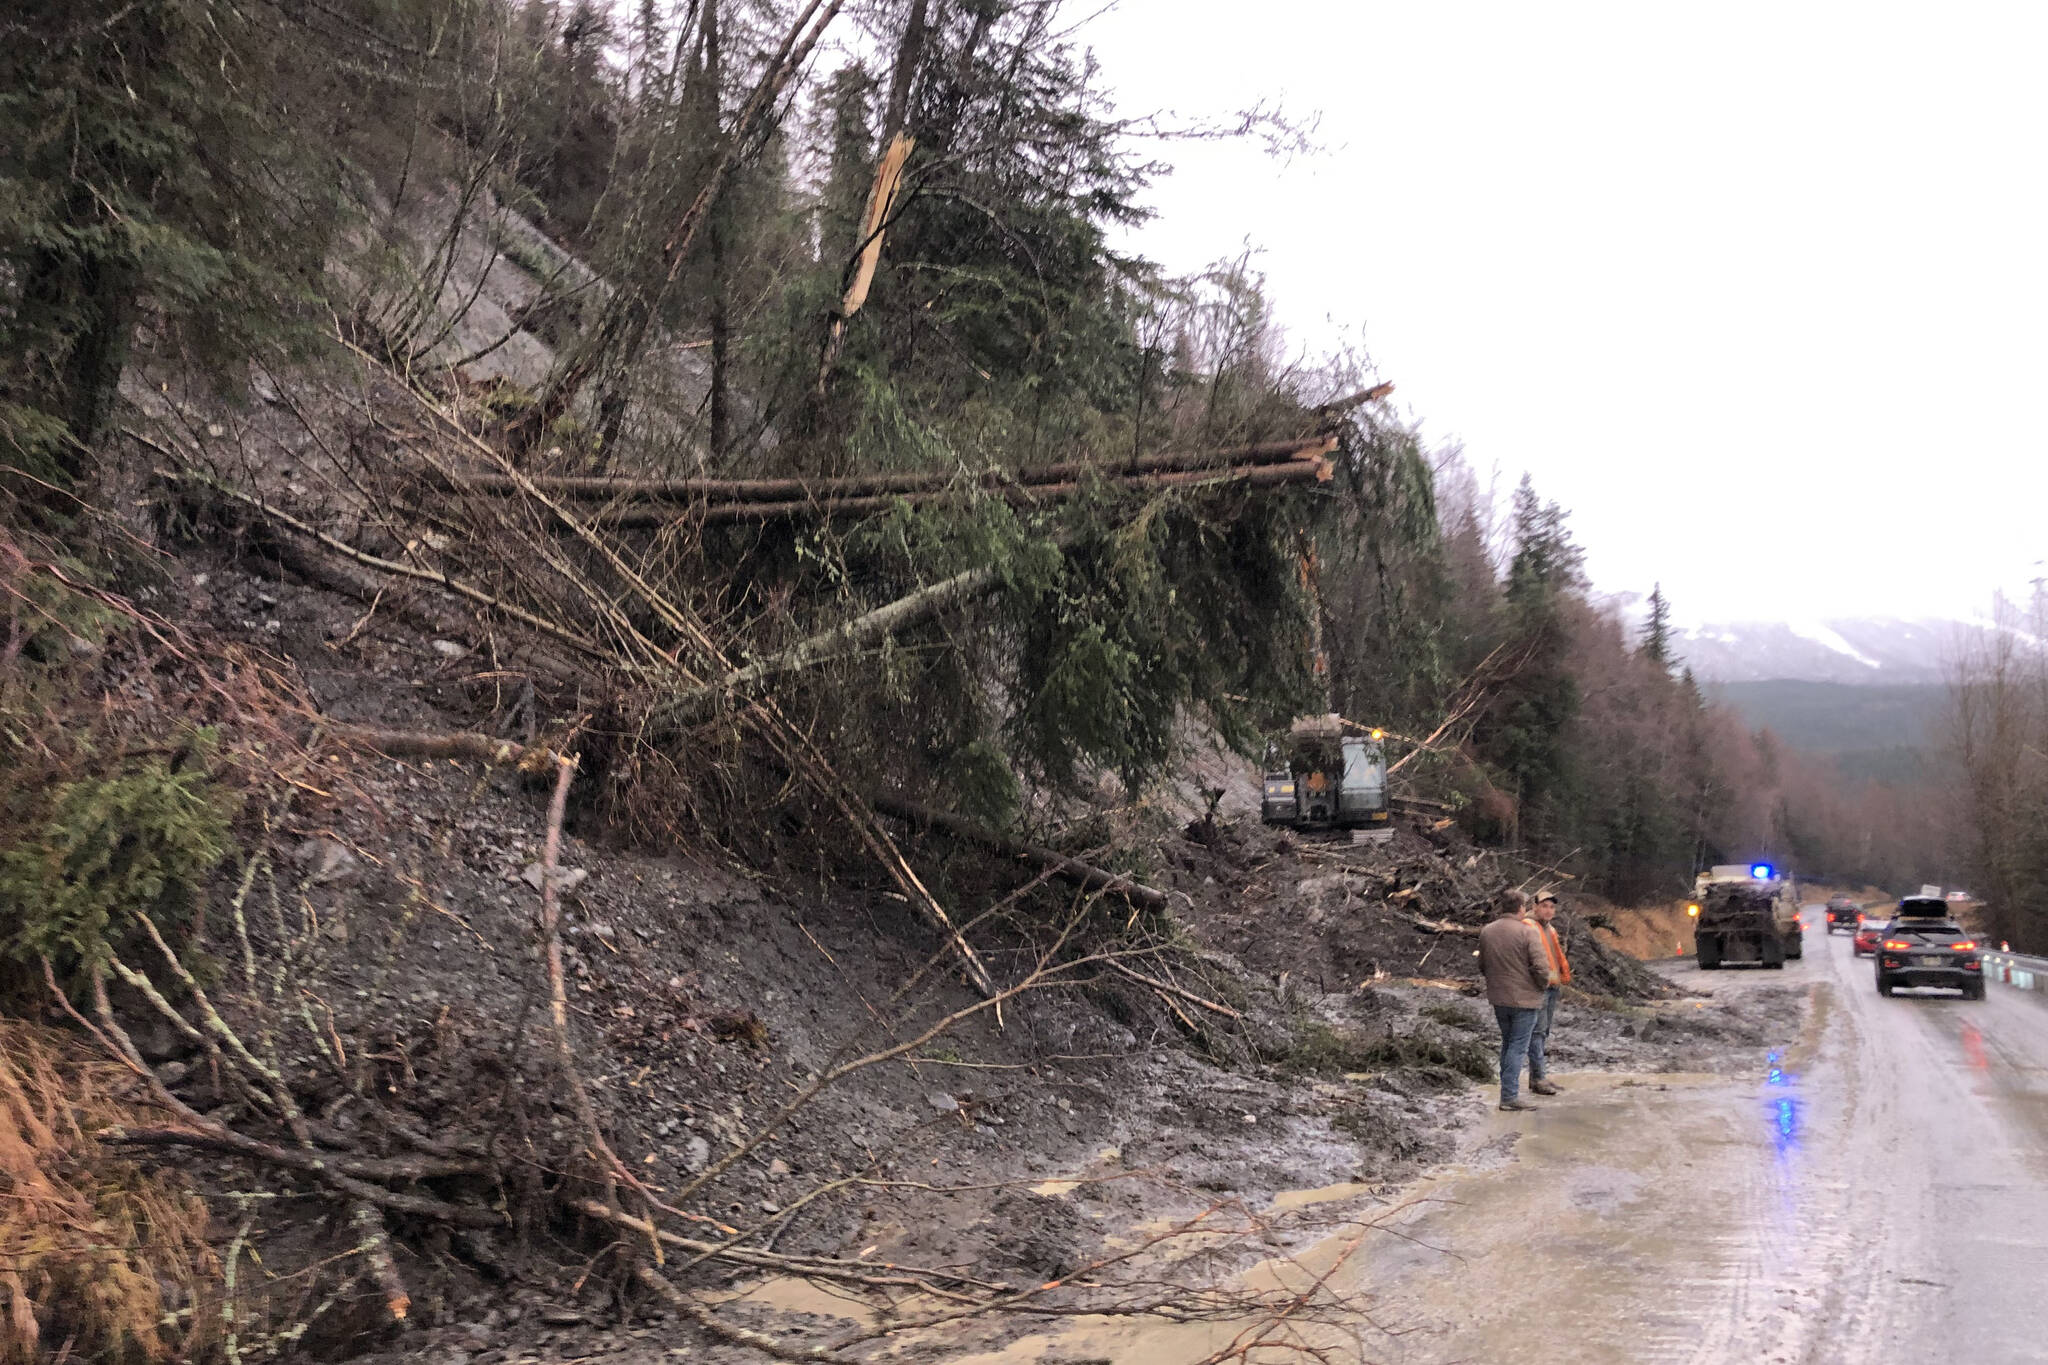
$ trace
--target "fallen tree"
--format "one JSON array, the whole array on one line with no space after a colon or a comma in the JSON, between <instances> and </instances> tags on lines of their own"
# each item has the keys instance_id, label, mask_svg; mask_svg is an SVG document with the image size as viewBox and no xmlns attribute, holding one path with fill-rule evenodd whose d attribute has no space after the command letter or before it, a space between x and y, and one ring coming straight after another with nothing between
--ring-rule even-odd
<instances>
[{"instance_id":1,"label":"fallen tree","mask_svg":"<svg viewBox=\"0 0 2048 1365\"><path fill-rule=\"evenodd\" d=\"M1124 876L1051 850L1007 837L966 819L885 794L872 797L874 808L920 831L936 831L1052 872L1056 876L1090 892L1117 896L1139 909L1163 913L1170 903L1166 893Z\"/></svg>"},{"instance_id":2,"label":"fallen tree","mask_svg":"<svg viewBox=\"0 0 2048 1365\"><path fill-rule=\"evenodd\" d=\"M1071 484L1090 477L1110 479L1152 474L1207 471L1285 464L1326 456L1335 448L1335 438L1320 436L1204 451L1158 453L1122 461L1077 461L1011 470L995 469L972 473L956 469L823 478L731 479L697 478L651 478L531 475L518 480L503 474L458 472L433 465L416 471L419 477L445 492L513 497L530 488L567 499L737 503L808 502L900 494L932 493L965 488Z\"/></svg>"},{"instance_id":3,"label":"fallen tree","mask_svg":"<svg viewBox=\"0 0 2048 1365\"><path fill-rule=\"evenodd\" d=\"M708 716L721 702L747 695L775 677L812 667L851 650L866 647L999 588L1001 580L994 566L986 566L960 573L812 635L757 662L732 670L714 682L690 689L655 707L651 718L658 731L665 732L694 723Z\"/></svg>"},{"instance_id":4,"label":"fallen tree","mask_svg":"<svg viewBox=\"0 0 2048 1365\"><path fill-rule=\"evenodd\" d=\"M688 509L654 507L614 509L593 516L592 523L611 529L642 529L692 521L706 525L805 518L857 517L881 514L903 501L917 507L936 502L963 502L983 492L1016 506L1040 506L1080 496L1092 486L1079 479L1065 482L1006 485L989 489L949 488L920 492L757 502L710 502ZM1231 466L1162 473L1105 476L1101 483L1129 492L1148 493L1185 488L1214 487L1268 489L1330 481L1333 472L1327 459L1315 457L1268 465Z\"/></svg>"}]
</instances>

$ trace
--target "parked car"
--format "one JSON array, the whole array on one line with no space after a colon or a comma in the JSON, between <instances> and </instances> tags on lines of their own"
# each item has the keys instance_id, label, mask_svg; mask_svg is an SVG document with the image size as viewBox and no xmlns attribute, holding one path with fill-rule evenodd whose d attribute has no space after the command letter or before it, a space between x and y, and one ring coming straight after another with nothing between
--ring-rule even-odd
<instances>
[{"instance_id":1,"label":"parked car","mask_svg":"<svg viewBox=\"0 0 2048 1365\"><path fill-rule=\"evenodd\" d=\"M1829 900L1825 907L1827 931L1832 934L1838 931L1854 932L1863 917L1860 904L1850 897L1837 895Z\"/></svg>"},{"instance_id":2,"label":"parked car","mask_svg":"<svg viewBox=\"0 0 2048 1365\"><path fill-rule=\"evenodd\" d=\"M1986 993L1977 943L1961 925L1952 920L1937 920L1926 917L1901 918L1893 921L1883 932L1875 967L1877 989L1881 995L1890 996L1896 988L1936 987L1960 990L1968 999L1982 1000Z\"/></svg>"},{"instance_id":3,"label":"parked car","mask_svg":"<svg viewBox=\"0 0 2048 1365\"><path fill-rule=\"evenodd\" d=\"M1855 929L1852 941L1852 955L1856 957L1875 956L1878 952L1882 937L1889 926L1887 921L1865 920Z\"/></svg>"}]
</instances>

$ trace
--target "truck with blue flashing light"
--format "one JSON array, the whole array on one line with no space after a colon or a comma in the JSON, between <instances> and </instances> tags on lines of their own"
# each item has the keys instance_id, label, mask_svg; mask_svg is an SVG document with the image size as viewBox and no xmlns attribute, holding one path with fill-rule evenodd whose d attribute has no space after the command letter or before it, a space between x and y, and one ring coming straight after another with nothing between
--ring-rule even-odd
<instances>
[{"instance_id":1,"label":"truck with blue flashing light","mask_svg":"<svg viewBox=\"0 0 2048 1365\"><path fill-rule=\"evenodd\" d=\"M1750 964L1781 970L1787 960L1803 958L1803 929L1793 880L1768 863L1718 865L1697 876L1694 897L1687 908L1694 925L1696 959L1700 970L1713 970L1727 965Z\"/></svg>"}]
</instances>

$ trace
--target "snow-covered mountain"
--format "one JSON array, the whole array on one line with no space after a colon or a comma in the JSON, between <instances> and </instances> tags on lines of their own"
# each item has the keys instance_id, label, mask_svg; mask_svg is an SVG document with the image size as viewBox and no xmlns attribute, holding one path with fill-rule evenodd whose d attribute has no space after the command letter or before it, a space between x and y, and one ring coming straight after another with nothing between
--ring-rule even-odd
<instances>
[{"instance_id":1,"label":"snow-covered mountain","mask_svg":"<svg viewBox=\"0 0 2048 1365\"><path fill-rule=\"evenodd\" d=\"M1962 651L1982 644L1993 630L1989 622L1959 620L1840 619L1823 621L1714 624L1673 631L1673 652L1703 680L1726 683L1786 679L1857 684L1911 684L1944 682L1946 666ZM2036 648L2041 643L2022 637Z\"/></svg>"}]
</instances>

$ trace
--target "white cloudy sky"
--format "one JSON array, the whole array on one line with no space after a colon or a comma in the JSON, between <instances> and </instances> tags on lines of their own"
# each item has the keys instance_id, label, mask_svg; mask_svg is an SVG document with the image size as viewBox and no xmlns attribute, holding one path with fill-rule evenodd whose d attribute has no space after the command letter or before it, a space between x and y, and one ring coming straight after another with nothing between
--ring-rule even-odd
<instances>
[{"instance_id":1,"label":"white cloudy sky","mask_svg":"<svg viewBox=\"0 0 2048 1365\"><path fill-rule=\"evenodd\" d=\"M1713 3L1483 3L1479 0L1125 0L1083 28L1122 109L1212 114L1267 98L1321 117L1320 154L1283 164L1251 144L1168 147L1176 172L1149 195L1159 215L1135 244L1172 268L1189 269L1253 246L1291 336L1311 351L1360 334L1405 409L1509 486L1523 471L1570 509L1599 588L1643 591L1660 579L1686 619L1774 619L1849 614L1961 614L1981 607L1995 585L2022 585L2048 556L2048 78L2048 3Z\"/></svg>"}]
</instances>

